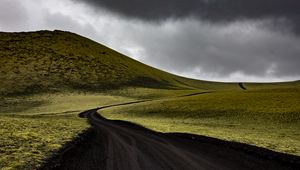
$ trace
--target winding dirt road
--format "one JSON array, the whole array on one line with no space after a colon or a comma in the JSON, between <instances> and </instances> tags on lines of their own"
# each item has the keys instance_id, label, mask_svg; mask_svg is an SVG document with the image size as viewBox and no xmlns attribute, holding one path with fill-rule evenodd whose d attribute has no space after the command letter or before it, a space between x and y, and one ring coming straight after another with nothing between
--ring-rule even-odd
<instances>
[{"instance_id":1,"label":"winding dirt road","mask_svg":"<svg viewBox=\"0 0 300 170\"><path fill-rule=\"evenodd\" d=\"M226 170L244 170L249 169L253 170L260 169L266 170L285 169L296 169L300 166L298 160L294 162L278 159L271 158L273 152L243 144L236 144L231 142L227 142L216 139L203 137L189 134L163 133L154 132L135 124L124 121L108 120L103 117L98 113L100 109L107 108L103 107L90 110L80 113L80 117L87 118L93 128L93 134L91 138L80 145L66 151L60 156L58 165L49 169L66 170L158 170L211 170L215 169ZM269 156L261 156L260 152L270 152ZM137 102L126 103L121 105L136 103ZM241 145L238 147L232 147L232 145ZM252 148L256 152L249 152ZM247 149L242 149L245 147L250 147Z\"/></svg>"}]
</instances>

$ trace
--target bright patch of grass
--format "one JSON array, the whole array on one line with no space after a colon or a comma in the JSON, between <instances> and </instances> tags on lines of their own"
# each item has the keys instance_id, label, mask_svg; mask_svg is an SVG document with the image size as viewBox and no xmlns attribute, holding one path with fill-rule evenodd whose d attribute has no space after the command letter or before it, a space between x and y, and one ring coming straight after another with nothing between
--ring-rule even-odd
<instances>
[{"instance_id":1,"label":"bright patch of grass","mask_svg":"<svg viewBox=\"0 0 300 170\"><path fill-rule=\"evenodd\" d=\"M55 93L53 94L42 94L19 97L14 97L6 98L0 102L1 107L0 108L0 113L5 114L50 114L66 112L78 112L86 110L91 108L95 108L104 105L108 105L114 103L125 101L131 101L134 100L126 97L114 96L105 94L101 94L93 93L95 94L87 93Z\"/></svg>"},{"instance_id":2,"label":"bright patch of grass","mask_svg":"<svg viewBox=\"0 0 300 170\"><path fill-rule=\"evenodd\" d=\"M60 148L66 141L70 141L74 137L88 127L88 124L84 121L78 118L75 114L69 116L35 117L8 117L0 116L0 169L34 169L41 164L42 161L54 151Z\"/></svg>"},{"instance_id":3,"label":"bright patch of grass","mask_svg":"<svg viewBox=\"0 0 300 170\"><path fill-rule=\"evenodd\" d=\"M196 93L205 92L205 90L184 90L160 89L142 88L125 88L123 89L107 91L105 94L110 95L127 97L137 99L157 99L174 97L179 96Z\"/></svg>"}]
</instances>

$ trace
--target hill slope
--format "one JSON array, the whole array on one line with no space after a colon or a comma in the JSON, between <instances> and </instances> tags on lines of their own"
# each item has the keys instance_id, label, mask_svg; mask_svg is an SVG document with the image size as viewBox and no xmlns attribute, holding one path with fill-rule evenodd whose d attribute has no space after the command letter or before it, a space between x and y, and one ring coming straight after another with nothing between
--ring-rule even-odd
<instances>
[{"instance_id":1,"label":"hill slope","mask_svg":"<svg viewBox=\"0 0 300 170\"><path fill-rule=\"evenodd\" d=\"M102 45L83 37L70 32L58 31L39 31L37 32L9 33L0 33L0 94L29 93L53 90L72 89L99 90L116 88L128 86L136 86L158 88L195 88L198 84L203 82L187 79L170 74L151 67L134 60Z\"/></svg>"}]
</instances>

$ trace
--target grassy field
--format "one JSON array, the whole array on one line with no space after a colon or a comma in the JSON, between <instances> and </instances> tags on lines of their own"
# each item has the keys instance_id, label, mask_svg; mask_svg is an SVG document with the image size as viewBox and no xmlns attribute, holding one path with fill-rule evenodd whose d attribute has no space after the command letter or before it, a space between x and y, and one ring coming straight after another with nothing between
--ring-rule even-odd
<instances>
[{"instance_id":1,"label":"grassy field","mask_svg":"<svg viewBox=\"0 0 300 170\"><path fill-rule=\"evenodd\" d=\"M0 169L6 170L13 169L34 169L42 163L42 161L54 151L60 148L65 142L69 141L86 128L88 127L87 123L86 123L78 118L74 115L41 116L37 116L33 117L27 116L0 116Z\"/></svg>"},{"instance_id":2,"label":"grassy field","mask_svg":"<svg viewBox=\"0 0 300 170\"><path fill-rule=\"evenodd\" d=\"M108 96L104 94L64 93L58 93L54 94L42 94L19 97L4 98L7 100L1 100L0 109L0 169L6 170L11 169L26 169L30 170L34 169L40 165L44 159L48 157L53 152L61 147L66 142L71 140L81 132L89 127L85 120L78 117L78 113L87 109L110 104L129 101L133 100L125 97L112 96Z\"/></svg>"},{"instance_id":3,"label":"grassy field","mask_svg":"<svg viewBox=\"0 0 300 170\"><path fill-rule=\"evenodd\" d=\"M273 84L267 85L260 85L248 84L249 90L245 91L238 90L216 91L209 93L194 96L180 97L172 97L165 99L150 102L112 108L101 111L107 118L114 119L128 120L145 126L156 131L169 132L182 132L191 133L219 138L232 141L236 141L266 148L277 151L296 155L300 155L300 86L292 84L280 84L279 87Z\"/></svg>"},{"instance_id":4,"label":"grassy field","mask_svg":"<svg viewBox=\"0 0 300 170\"><path fill-rule=\"evenodd\" d=\"M140 124L154 130L164 132L180 132L191 133L246 143L290 154L300 155L300 87L296 82L276 85L272 84L258 85L246 83L248 90L235 89L217 90L175 90L140 88L128 88L100 93L68 93L39 94L14 97L7 97L2 101L0 109L0 169L32 169L40 165L42 161L54 151L88 127L84 119L77 118L77 114L81 111L100 106L146 99L150 99L154 101L106 109L100 112L108 118L126 120ZM210 92L202 94L197 93Z\"/></svg>"}]
</instances>

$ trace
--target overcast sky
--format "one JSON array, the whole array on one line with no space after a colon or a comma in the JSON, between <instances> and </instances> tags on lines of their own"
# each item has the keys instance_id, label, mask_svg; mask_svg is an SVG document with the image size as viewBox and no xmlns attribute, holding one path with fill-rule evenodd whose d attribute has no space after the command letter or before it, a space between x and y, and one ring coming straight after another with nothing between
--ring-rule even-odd
<instances>
[{"instance_id":1,"label":"overcast sky","mask_svg":"<svg viewBox=\"0 0 300 170\"><path fill-rule=\"evenodd\" d=\"M219 81L275 81L300 80L300 0L294 0L159 0L28 0L0 0L0 31L20 31L51 30L57 29L71 31L87 37L147 64L179 75L200 79Z\"/></svg>"}]
</instances>

